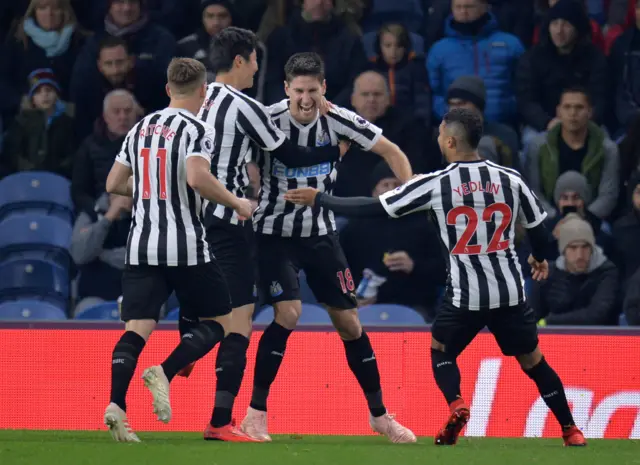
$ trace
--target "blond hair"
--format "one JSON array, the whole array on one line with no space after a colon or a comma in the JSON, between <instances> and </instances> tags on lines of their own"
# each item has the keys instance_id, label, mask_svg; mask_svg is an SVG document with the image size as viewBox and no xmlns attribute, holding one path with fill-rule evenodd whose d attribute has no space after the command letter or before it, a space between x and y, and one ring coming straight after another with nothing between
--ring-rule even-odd
<instances>
[{"instance_id":1,"label":"blond hair","mask_svg":"<svg viewBox=\"0 0 640 465\"><path fill-rule=\"evenodd\" d=\"M21 21L15 35L17 39L23 42L26 47L27 41L27 36L24 30L24 22L30 18L35 18L35 11L42 0L31 0L26 12ZM71 4L71 0L53 0L63 12L63 19L62 28L70 25L73 26L77 25L77 19Z\"/></svg>"},{"instance_id":2,"label":"blond hair","mask_svg":"<svg viewBox=\"0 0 640 465\"><path fill-rule=\"evenodd\" d=\"M206 82L206 68L200 61L189 58L173 58L169 65L167 72L167 81L172 94L179 96L187 96L193 93Z\"/></svg>"}]
</instances>

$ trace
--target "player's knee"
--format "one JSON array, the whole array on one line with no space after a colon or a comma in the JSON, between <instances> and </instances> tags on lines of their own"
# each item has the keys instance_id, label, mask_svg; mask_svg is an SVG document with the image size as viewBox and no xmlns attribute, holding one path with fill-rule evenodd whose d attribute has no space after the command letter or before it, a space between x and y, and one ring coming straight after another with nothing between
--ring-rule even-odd
<instances>
[{"instance_id":1,"label":"player's knee","mask_svg":"<svg viewBox=\"0 0 640 465\"><path fill-rule=\"evenodd\" d=\"M237 333L242 335L247 338L250 337L252 329L252 319L254 308L254 304L250 304L240 307L234 308L232 312L231 319L228 331L230 333Z\"/></svg>"},{"instance_id":2,"label":"player's knee","mask_svg":"<svg viewBox=\"0 0 640 465\"><path fill-rule=\"evenodd\" d=\"M517 356L516 358L522 369L522 370L526 371L530 370L540 363L543 357L543 356L538 346L533 352Z\"/></svg>"},{"instance_id":3,"label":"player's knee","mask_svg":"<svg viewBox=\"0 0 640 465\"><path fill-rule=\"evenodd\" d=\"M125 330L134 332L140 336L146 341L148 340L151 334L155 328L157 324L155 320L149 319L143 320L131 320L125 323Z\"/></svg>"},{"instance_id":4,"label":"player's knee","mask_svg":"<svg viewBox=\"0 0 640 465\"><path fill-rule=\"evenodd\" d=\"M295 329L298 321L302 313L302 306L300 301L283 301L274 304L274 318L277 323L287 329L291 330Z\"/></svg>"},{"instance_id":5,"label":"player's knee","mask_svg":"<svg viewBox=\"0 0 640 465\"><path fill-rule=\"evenodd\" d=\"M334 309L330 308L328 311L334 326L341 338L346 341L359 339L362 334L362 326L358 316L358 312L357 309L346 310L340 309Z\"/></svg>"}]
</instances>

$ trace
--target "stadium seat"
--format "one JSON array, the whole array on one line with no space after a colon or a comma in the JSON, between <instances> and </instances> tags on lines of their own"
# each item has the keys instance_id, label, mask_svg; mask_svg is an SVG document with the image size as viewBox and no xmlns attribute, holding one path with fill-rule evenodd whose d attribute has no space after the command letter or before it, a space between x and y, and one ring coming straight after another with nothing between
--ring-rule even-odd
<instances>
[{"instance_id":1,"label":"stadium seat","mask_svg":"<svg viewBox=\"0 0 640 465\"><path fill-rule=\"evenodd\" d=\"M426 325L424 318L416 311L409 307L393 304L376 304L365 306L359 309L359 317L362 324L366 326L422 326Z\"/></svg>"},{"instance_id":2,"label":"stadium seat","mask_svg":"<svg viewBox=\"0 0 640 465\"><path fill-rule=\"evenodd\" d=\"M274 310L272 306L265 306L260 309L256 312L257 314L253 322L257 324L269 325L273 320L274 318Z\"/></svg>"},{"instance_id":3,"label":"stadium seat","mask_svg":"<svg viewBox=\"0 0 640 465\"><path fill-rule=\"evenodd\" d=\"M74 218L74 208L70 191L70 180L53 173L36 171L26 171L10 175L0 181L0 220L15 212L36 211L61 217L71 224Z\"/></svg>"},{"instance_id":4,"label":"stadium seat","mask_svg":"<svg viewBox=\"0 0 640 465\"><path fill-rule=\"evenodd\" d=\"M11 320L67 320L65 312L61 309L50 303L34 300L19 300L17 301L5 302L0 305L0 320L6 321Z\"/></svg>"},{"instance_id":5,"label":"stadium seat","mask_svg":"<svg viewBox=\"0 0 640 465\"><path fill-rule=\"evenodd\" d=\"M179 308L175 308L170 311L167 314L164 319L164 320L171 321L178 321L179 319L180 310Z\"/></svg>"},{"instance_id":6,"label":"stadium seat","mask_svg":"<svg viewBox=\"0 0 640 465\"><path fill-rule=\"evenodd\" d=\"M301 270L299 273L299 280L301 301L304 303L313 304L318 304L318 302L310 287L309 287L305 273Z\"/></svg>"},{"instance_id":7,"label":"stadium seat","mask_svg":"<svg viewBox=\"0 0 640 465\"><path fill-rule=\"evenodd\" d=\"M73 263L69 254L69 249L71 241L72 227L68 222L58 217L39 214L32 214L23 213L10 216L0 223L0 261L10 258L35 258L48 259L57 263L68 269L72 268Z\"/></svg>"},{"instance_id":8,"label":"stadium seat","mask_svg":"<svg viewBox=\"0 0 640 465\"><path fill-rule=\"evenodd\" d=\"M117 301L106 302L89 307L81 311L75 315L75 319L80 320L95 320L120 321L120 313Z\"/></svg>"},{"instance_id":9,"label":"stadium seat","mask_svg":"<svg viewBox=\"0 0 640 465\"><path fill-rule=\"evenodd\" d=\"M619 315L618 322L619 326L629 326L626 316L623 312Z\"/></svg>"},{"instance_id":10,"label":"stadium seat","mask_svg":"<svg viewBox=\"0 0 640 465\"><path fill-rule=\"evenodd\" d=\"M12 300L27 295L36 295L44 299L53 300L65 306L68 302L70 293L70 282L67 270L55 263L49 261L34 259L16 259L0 263L0 300Z\"/></svg>"},{"instance_id":11,"label":"stadium seat","mask_svg":"<svg viewBox=\"0 0 640 465\"><path fill-rule=\"evenodd\" d=\"M366 56L370 59L376 56L376 48L375 43L378 35L377 31L367 33L362 36L362 40L363 46L365 50ZM411 32L410 37L413 50L416 55L422 55L424 52L424 39L419 35L415 33Z\"/></svg>"}]
</instances>

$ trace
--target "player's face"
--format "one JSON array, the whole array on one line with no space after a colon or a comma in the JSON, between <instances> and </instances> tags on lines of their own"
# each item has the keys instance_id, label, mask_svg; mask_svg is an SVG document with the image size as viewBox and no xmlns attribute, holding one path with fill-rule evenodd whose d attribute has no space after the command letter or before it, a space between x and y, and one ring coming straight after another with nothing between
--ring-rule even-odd
<instances>
[{"instance_id":1,"label":"player's face","mask_svg":"<svg viewBox=\"0 0 640 465\"><path fill-rule=\"evenodd\" d=\"M321 97L326 93L326 86L325 82L313 76L299 76L292 79L290 83L285 81L285 92L290 100L290 111L295 120L303 124L312 122L317 115L318 108Z\"/></svg>"},{"instance_id":2,"label":"player's face","mask_svg":"<svg viewBox=\"0 0 640 465\"><path fill-rule=\"evenodd\" d=\"M239 63L239 67L244 77L243 89L239 90L248 89L253 87L254 80L254 76L258 69L257 54L255 50L254 50L249 57L249 60L246 60L240 56L238 56Z\"/></svg>"},{"instance_id":3,"label":"player's face","mask_svg":"<svg viewBox=\"0 0 640 465\"><path fill-rule=\"evenodd\" d=\"M232 19L230 13L224 6L218 5L209 5L203 12L202 20L204 28L208 35L212 36L218 33L232 24Z\"/></svg>"},{"instance_id":4,"label":"player's face","mask_svg":"<svg viewBox=\"0 0 640 465\"><path fill-rule=\"evenodd\" d=\"M405 54L405 48L400 45L398 38L393 34L385 31L380 38L380 46L383 59L389 65L395 65L401 61Z\"/></svg>"},{"instance_id":5,"label":"player's face","mask_svg":"<svg viewBox=\"0 0 640 465\"><path fill-rule=\"evenodd\" d=\"M441 153L449 163L449 154L452 148L452 138L447 134L446 125L442 121L439 127L438 143Z\"/></svg>"},{"instance_id":6,"label":"player's face","mask_svg":"<svg viewBox=\"0 0 640 465\"><path fill-rule=\"evenodd\" d=\"M587 242L581 241L573 241L566 248L564 254L568 270L573 273L586 273L588 269L592 252L591 246Z\"/></svg>"},{"instance_id":7,"label":"player's face","mask_svg":"<svg viewBox=\"0 0 640 465\"><path fill-rule=\"evenodd\" d=\"M585 95L579 92L563 94L558 110L559 117L566 130L573 131L579 131L585 128L589 121L592 115L591 108Z\"/></svg>"},{"instance_id":8,"label":"player's face","mask_svg":"<svg viewBox=\"0 0 640 465\"><path fill-rule=\"evenodd\" d=\"M570 191L566 191L561 194L558 201L558 208L562 211L566 207L575 207L579 213L584 211L584 201L577 192Z\"/></svg>"}]
</instances>

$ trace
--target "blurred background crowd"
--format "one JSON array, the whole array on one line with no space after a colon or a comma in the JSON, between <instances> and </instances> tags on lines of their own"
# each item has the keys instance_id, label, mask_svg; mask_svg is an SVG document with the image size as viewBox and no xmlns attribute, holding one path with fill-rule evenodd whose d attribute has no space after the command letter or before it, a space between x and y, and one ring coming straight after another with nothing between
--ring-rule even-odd
<instances>
[{"instance_id":1,"label":"blurred background crowd","mask_svg":"<svg viewBox=\"0 0 640 465\"><path fill-rule=\"evenodd\" d=\"M29 276L43 275L58 283L53 289L28 290L33 295L59 304L70 318L97 303L118 299L132 200L105 194L105 180L125 135L142 116L169 103L164 89L167 65L173 56L195 57L207 66L210 81L216 77L208 58L210 38L231 24L257 32L259 70L248 94L268 106L284 98L284 62L295 52L316 51L326 62L327 100L351 109L383 129L385 135L403 149L417 173L438 170L444 165L436 141L439 120L450 107L472 107L484 116L485 134L479 148L480 156L519 171L542 200L548 213L550 278L541 285L526 279L528 297L542 324L587 325L640 324L640 70L640 0L15 0L0 2L0 186L0 237L5 250L23 234L59 235L60 248L66 248L69 259L60 258L52 269L24 252L19 260L2 253L0 300L24 298ZM423 214L396 220L340 220L340 238L359 289L361 304L388 303L415 308L428 322L434 317L446 278L445 262L435 228ZM353 146L338 167L336 196L378 196L400 184L379 159ZM31 173L53 172L46 189L70 189L72 205L55 219L7 213L8 193L27 178L32 188L46 182ZM526 275L528 250L525 235L519 229L517 249ZM250 169L253 197L258 193L257 169Z\"/></svg>"}]
</instances>

